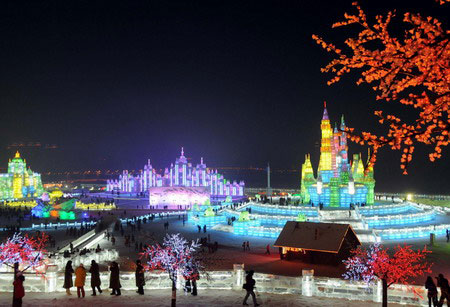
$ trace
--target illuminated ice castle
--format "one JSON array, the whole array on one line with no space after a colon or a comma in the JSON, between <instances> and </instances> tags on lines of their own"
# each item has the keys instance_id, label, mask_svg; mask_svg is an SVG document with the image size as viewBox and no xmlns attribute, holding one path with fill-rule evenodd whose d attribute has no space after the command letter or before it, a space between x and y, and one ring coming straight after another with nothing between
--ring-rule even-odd
<instances>
[{"instance_id":1,"label":"illuminated ice castle","mask_svg":"<svg viewBox=\"0 0 450 307\"><path fill-rule=\"evenodd\" d=\"M19 152L16 152L15 157L11 160L10 158L8 165L8 173L0 174L0 200L17 199L28 197L40 197L44 191L41 180L41 175L33 172L30 168L26 169L26 161L20 157Z\"/></svg>"},{"instance_id":2,"label":"illuminated ice castle","mask_svg":"<svg viewBox=\"0 0 450 307\"><path fill-rule=\"evenodd\" d=\"M375 181L373 175L373 168L369 168L366 174L360 154L354 154L352 163L348 159L348 150L346 133L344 132L345 126L343 116L341 119L340 130L336 127L332 130L325 103L323 117L321 123L321 133L322 137L321 142L319 167L317 173L317 178L315 177L309 155L306 155L304 164L302 166L301 189L301 194L304 202L310 202L316 205L321 203L326 207L349 207L349 205L359 203L374 204L374 191Z\"/></svg>"},{"instance_id":3,"label":"illuminated ice castle","mask_svg":"<svg viewBox=\"0 0 450 307\"><path fill-rule=\"evenodd\" d=\"M144 192L148 192L150 188L157 187L202 187L206 188L211 196L223 197L230 196L238 198L244 196L244 182L228 181L220 174L215 170L207 168L201 157L200 163L195 166L188 162L185 156L182 148L180 157L176 159L175 163L171 163L170 168L165 168L164 174L158 174L149 161L136 177L132 175L126 170L120 175L118 180L107 180L107 190L112 191L131 192L135 193Z\"/></svg>"}]
</instances>

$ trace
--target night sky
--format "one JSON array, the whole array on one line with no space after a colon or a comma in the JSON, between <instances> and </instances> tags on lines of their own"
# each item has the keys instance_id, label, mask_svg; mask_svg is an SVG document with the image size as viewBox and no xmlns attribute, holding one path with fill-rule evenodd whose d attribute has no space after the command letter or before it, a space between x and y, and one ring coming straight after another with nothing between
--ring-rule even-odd
<instances>
[{"instance_id":1,"label":"night sky","mask_svg":"<svg viewBox=\"0 0 450 307\"><path fill-rule=\"evenodd\" d=\"M312 40L311 35L318 34L330 41L338 43L352 33L351 29L331 29L331 24L342 19L344 12L351 11L351 1L160 1L3 1L0 8L0 97L2 108L0 114L0 165L3 171L16 148L8 145L16 143L40 142L41 146L21 149L32 169L39 172L96 169L140 169L149 157L157 168L167 167L178 156L182 145L186 154L196 164L203 155L207 166L263 167L270 161L272 168L280 170L299 169L306 153L311 153L314 167L318 165L321 118L325 99L332 122L344 114L347 124L358 129L378 129L373 113L379 103L374 103L375 94L366 86L356 86L354 76L348 76L341 82L330 87L325 84L330 76L319 71L332 57ZM383 150L375 169L376 191L418 192L448 194L450 185L448 148L444 148L444 158L434 163L428 162L423 149L419 146L408 176L403 176L399 167L400 153ZM396 7L399 15L407 9L413 12L421 11L440 18L445 25L448 13L431 0L423 0L416 3L409 1L362 1L362 5L371 16ZM299 180L299 176L278 176L272 186L298 187ZM366 160L367 150L351 144L350 155L361 150ZM396 112L404 109L393 107Z\"/></svg>"}]
</instances>

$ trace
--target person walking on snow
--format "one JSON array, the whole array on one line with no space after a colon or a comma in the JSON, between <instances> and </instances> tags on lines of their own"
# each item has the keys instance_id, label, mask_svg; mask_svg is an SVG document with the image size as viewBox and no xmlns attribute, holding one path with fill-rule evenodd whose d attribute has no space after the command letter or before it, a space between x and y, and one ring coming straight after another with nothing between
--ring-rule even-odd
<instances>
[{"instance_id":1,"label":"person walking on snow","mask_svg":"<svg viewBox=\"0 0 450 307\"><path fill-rule=\"evenodd\" d=\"M433 307L436 307L438 302L437 299L438 291L437 293L437 288L431 277L432 276L428 276L425 285L425 287L427 290L428 301L429 307L431 307L433 303Z\"/></svg>"},{"instance_id":2,"label":"person walking on snow","mask_svg":"<svg viewBox=\"0 0 450 307\"><path fill-rule=\"evenodd\" d=\"M99 293L101 293L103 292L102 291L100 287L101 283L99 271L99 266L94 259L91 262L91 266L89 272L90 274L91 272L91 287L93 291L93 292L92 296L96 296L96 287Z\"/></svg>"},{"instance_id":3,"label":"person walking on snow","mask_svg":"<svg viewBox=\"0 0 450 307\"><path fill-rule=\"evenodd\" d=\"M65 269L64 282L63 288L67 289L66 290L66 294L69 295L71 295L70 288L73 287L73 282L72 275L74 272L73 268L72 267L72 261L69 260L66 265Z\"/></svg>"},{"instance_id":4,"label":"person walking on snow","mask_svg":"<svg viewBox=\"0 0 450 307\"><path fill-rule=\"evenodd\" d=\"M77 295L79 299L80 297L80 291L83 298L85 297L85 292L84 288L86 276L86 270L81 262L80 264L75 271L75 285L77 288Z\"/></svg>"},{"instance_id":5,"label":"person walking on snow","mask_svg":"<svg viewBox=\"0 0 450 307\"><path fill-rule=\"evenodd\" d=\"M120 287L121 289L120 279L120 271L117 262L113 261L111 264L110 269L111 274L110 275L110 283L109 288L113 289L112 290L111 295L121 296L121 292Z\"/></svg>"},{"instance_id":6,"label":"person walking on snow","mask_svg":"<svg viewBox=\"0 0 450 307\"><path fill-rule=\"evenodd\" d=\"M247 272L246 281L246 282L243 286L243 287L246 291L246 295L243 302L243 305L248 305L247 302L248 297L251 295L252 297L253 302L254 306L259 306L259 305L256 301L256 297L254 291L255 285L255 281L253 278L254 271L252 270L251 270Z\"/></svg>"},{"instance_id":7,"label":"person walking on snow","mask_svg":"<svg viewBox=\"0 0 450 307\"><path fill-rule=\"evenodd\" d=\"M16 279L13 283L14 288L13 307L21 307L22 305L22 299L25 295L25 292L23 284L25 278L21 272L19 272L18 274L17 272L17 277Z\"/></svg>"},{"instance_id":8,"label":"person walking on snow","mask_svg":"<svg viewBox=\"0 0 450 307\"><path fill-rule=\"evenodd\" d=\"M437 286L440 287L441 293L440 300L439 298L438 306L443 306L443 305L446 299L447 301L447 306L449 306L450 296L450 289L448 280L442 275L444 274L439 274L437 278L436 276L437 282Z\"/></svg>"},{"instance_id":9,"label":"person walking on snow","mask_svg":"<svg viewBox=\"0 0 450 307\"><path fill-rule=\"evenodd\" d=\"M136 260L136 272L135 270L136 287L138 288L137 293L141 295L144 295L144 291L143 286L144 288L145 284L144 267L142 266L141 261L142 260Z\"/></svg>"}]
</instances>

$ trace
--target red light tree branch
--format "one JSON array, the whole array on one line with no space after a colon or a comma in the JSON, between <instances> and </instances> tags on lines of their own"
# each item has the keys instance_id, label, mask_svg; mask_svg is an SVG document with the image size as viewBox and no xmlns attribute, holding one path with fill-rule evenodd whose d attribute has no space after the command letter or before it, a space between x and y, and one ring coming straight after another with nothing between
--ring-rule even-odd
<instances>
[{"instance_id":1,"label":"red light tree branch","mask_svg":"<svg viewBox=\"0 0 450 307\"><path fill-rule=\"evenodd\" d=\"M48 236L44 233L39 236L33 237L26 235L28 234L23 235L19 233L16 233L0 245L0 266L5 265L13 268L15 263L17 263L23 267L22 272L30 268L36 269L44 264L45 257L46 253L45 246L48 240Z\"/></svg>"},{"instance_id":2,"label":"red light tree branch","mask_svg":"<svg viewBox=\"0 0 450 307\"><path fill-rule=\"evenodd\" d=\"M356 84L371 84L376 94L376 100L397 103L411 107L417 111L417 116L412 122L408 122L397 116L379 111L374 112L381 124L387 124L387 134L377 135L370 132L355 133L353 128L347 131L350 139L360 144L366 144L374 148L370 161L372 167L375 163L379 149L384 146L388 146L393 150L402 151L400 165L405 175L413 156L415 143L423 143L433 148L429 156L430 161L434 161L442 156L442 147L449 145L450 119L449 109L450 103L450 56L449 31L442 29L442 25L437 19L430 17L423 17L419 14L404 13L403 22L407 29L402 39L393 36L388 29L396 13L390 12L385 16L376 16L375 24L369 24L366 14L357 3L353 3L358 14L344 14L345 20L334 24L332 28L353 25L358 25L362 30L354 37L348 38L345 42L347 53L332 44L326 42L315 34L312 38L326 50L335 54L336 58L322 68L322 72L333 73L334 77L328 81L329 85L336 83L346 74L356 70L360 76ZM441 5L450 0L441 0Z\"/></svg>"}]
</instances>

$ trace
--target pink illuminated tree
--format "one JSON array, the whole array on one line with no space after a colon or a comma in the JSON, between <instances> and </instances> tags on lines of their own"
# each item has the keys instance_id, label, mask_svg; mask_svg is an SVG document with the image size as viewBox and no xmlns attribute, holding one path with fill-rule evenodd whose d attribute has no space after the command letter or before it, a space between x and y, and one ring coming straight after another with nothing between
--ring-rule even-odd
<instances>
[{"instance_id":1,"label":"pink illuminated tree","mask_svg":"<svg viewBox=\"0 0 450 307\"><path fill-rule=\"evenodd\" d=\"M388 249L383 247L378 243L372 245L367 249L359 247L352 251L352 256L344 261L347 271L343 274L344 278L357 281L361 280L368 284L372 284L377 279L381 280L383 288L383 307L387 306L387 290L393 283L408 284L412 279L425 273L431 273L431 264L425 261L426 255L431 252L426 249L415 251L408 245L396 247L392 256L388 254Z\"/></svg>"},{"instance_id":2,"label":"pink illuminated tree","mask_svg":"<svg viewBox=\"0 0 450 307\"><path fill-rule=\"evenodd\" d=\"M176 286L178 274L182 276L196 278L193 274L198 274L200 263L196 257L196 253L200 246L197 240L189 242L178 234L167 234L162 245L156 244L149 247L141 253L141 257L148 259L147 264L143 266L147 270L161 269L167 272L172 283L172 295L171 306L176 306Z\"/></svg>"},{"instance_id":3,"label":"pink illuminated tree","mask_svg":"<svg viewBox=\"0 0 450 307\"><path fill-rule=\"evenodd\" d=\"M14 268L14 281L17 277L18 272L23 272L30 268L36 270L43 265L47 252L45 248L49 237L44 233L43 233L34 237L26 235L28 234L23 235L20 233L16 233L11 237L7 238L6 241L0 244L0 267L4 265L9 267ZM22 269L18 270L21 265ZM14 298L14 291L13 296Z\"/></svg>"},{"instance_id":4,"label":"pink illuminated tree","mask_svg":"<svg viewBox=\"0 0 450 307\"><path fill-rule=\"evenodd\" d=\"M0 266L5 265L14 268L18 271L18 266L22 266L21 272L23 272L30 268L35 269L43 265L46 253L47 252L45 248L49 237L44 233L34 237L26 235L28 234L23 235L20 233L16 233L11 237L7 238L7 240L0 245Z\"/></svg>"}]
</instances>

